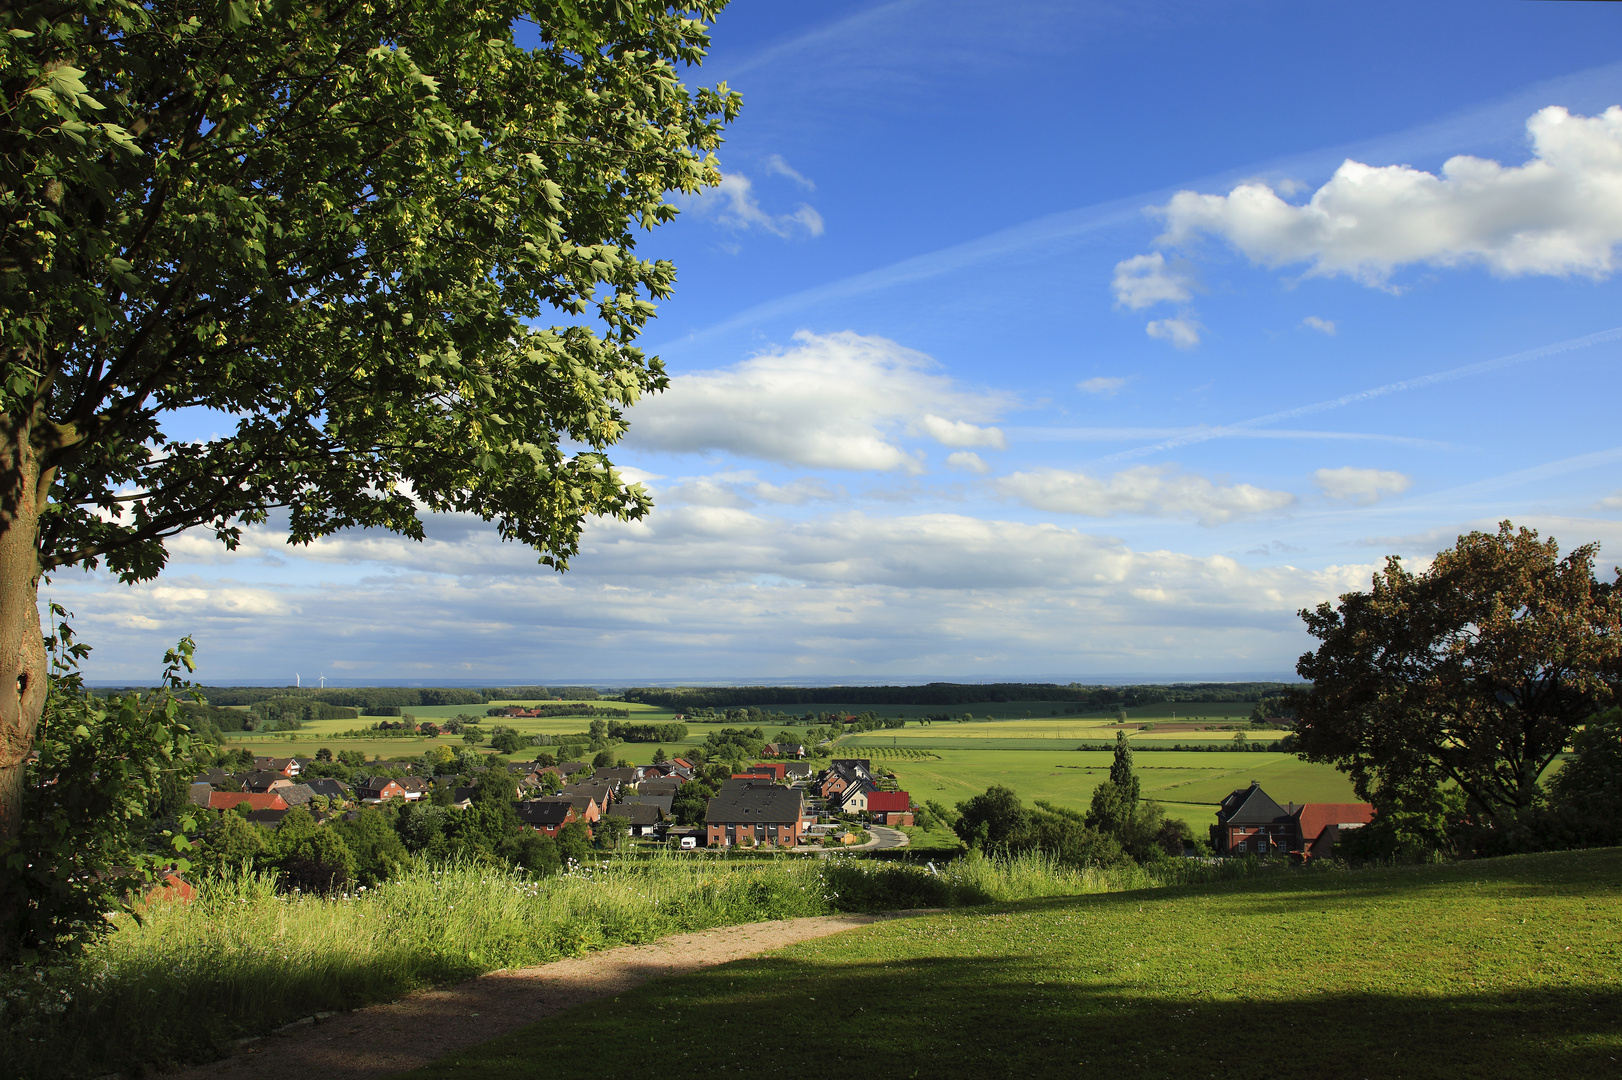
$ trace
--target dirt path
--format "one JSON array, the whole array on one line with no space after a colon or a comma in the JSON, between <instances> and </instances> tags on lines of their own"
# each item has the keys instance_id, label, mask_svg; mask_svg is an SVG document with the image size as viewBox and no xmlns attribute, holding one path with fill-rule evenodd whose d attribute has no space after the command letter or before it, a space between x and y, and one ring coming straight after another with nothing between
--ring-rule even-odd
<instances>
[{"instance_id":1,"label":"dirt path","mask_svg":"<svg viewBox=\"0 0 1622 1080\"><path fill-rule=\"evenodd\" d=\"M230 1058L168 1074L174 1080L262 1080L265 1076L304 1075L329 1080L366 1080L418 1067L450 1053L481 1043L580 1003L619 994L655 977L691 972L799 942L914 913L897 912L880 915L840 915L748 924L668 937L650 945L621 947L539 966L495 972L449 987L420 992L400 1001L298 1023L245 1045Z\"/></svg>"}]
</instances>

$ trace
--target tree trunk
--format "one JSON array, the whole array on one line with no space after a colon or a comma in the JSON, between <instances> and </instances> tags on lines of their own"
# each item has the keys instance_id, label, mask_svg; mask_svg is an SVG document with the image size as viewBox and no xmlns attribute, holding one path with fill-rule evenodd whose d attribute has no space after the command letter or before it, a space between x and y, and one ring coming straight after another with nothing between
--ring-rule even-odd
<instances>
[{"instance_id":1,"label":"tree trunk","mask_svg":"<svg viewBox=\"0 0 1622 1080\"><path fill-rule=\"evenodd\" d=\"M37 591L41 571L37 547L39 516L49 479L41 475L37 450L32 444L29 422L0 414L0 844L16 835L20 827L25 765L34 744L47 693L47 659L39 616ZM14 943L0 939L0 956L6 955ZM0 909L0 928L9 923L11 912ZM7 873L0 863L0 875Z\"/></svg>"}]
</instances>

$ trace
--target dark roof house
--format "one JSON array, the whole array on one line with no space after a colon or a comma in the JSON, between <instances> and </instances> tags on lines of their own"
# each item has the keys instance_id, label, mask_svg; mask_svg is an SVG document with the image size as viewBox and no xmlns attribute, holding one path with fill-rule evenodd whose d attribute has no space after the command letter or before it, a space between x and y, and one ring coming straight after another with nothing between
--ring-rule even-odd
<instances>
[{"instance_id":1,"label":"dark roof house","mask_svg":"<svg viewBox=\"0 0 1622 1080\"><path fill-rule=\"evenodd\" d=\"M783 846L794 846L799 842L803 813L802 793L799 789L758 781L726 781L720 793L709 801L706 812L707 843L711 846L755 845L768 843Z\"/></svg>"}]
</instances>

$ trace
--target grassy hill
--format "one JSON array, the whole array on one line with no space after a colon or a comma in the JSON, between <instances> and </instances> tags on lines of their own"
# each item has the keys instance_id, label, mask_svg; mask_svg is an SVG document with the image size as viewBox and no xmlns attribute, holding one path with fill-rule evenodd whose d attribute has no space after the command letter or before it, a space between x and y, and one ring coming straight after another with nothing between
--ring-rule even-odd
<instances>
[{"instance_id":1,"label":"grassy hill","mask_svg":"<svg viewBox=\"0 0 1622 1080\"><path fill-rule=\"evenodd\" d=\"M639 1073L653 1060L664 1077L756 1074L939 1077L1017 1076L1394 1078L1399 1077L1581 1078L1622 1076L1622 849L1608 849L1379 871L1299 873L1236 883L1003 904L884 924L685 977L656 981L614 1000L575 1010L409 1075L416 1077L528 1078L542 1062L551 1076Z\"/></svg>"}]
</instances>

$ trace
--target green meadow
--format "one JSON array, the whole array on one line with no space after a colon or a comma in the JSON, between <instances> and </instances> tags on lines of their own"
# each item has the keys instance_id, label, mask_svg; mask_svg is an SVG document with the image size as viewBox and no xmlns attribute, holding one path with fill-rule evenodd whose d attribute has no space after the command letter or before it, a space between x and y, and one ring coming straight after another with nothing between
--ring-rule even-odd
<instances>
[{"instance_id":1,"label":"green meadow","mask_svg":"<svg viewBox=\"0 0 1622 1080\"><path fill-rule=\"evenodd\" d=\"M1622 849L1604 849L1396 869L1286 873L1227 883L1005 903L874 925L686 976L655 980L613 999L581 1007L405 1075L415 1080L528 1078L540 1063L560 1077L633 1073L654 1060L662 1077L803 1074L811 1070L903 1077L1309 1078L1313 1080L1384 1078L1615 1078L1622 1067Z\"/></svg>"},{"instance_id":2,"label":"green meadow","mask_svg":"<svg viewBox=\"0 0 1622 1080\"><path fill-rule=\"evenodd\" d=\"M1200 831L1213 822L1214 805L1233 790L1256 780L1279 802L1356 802L1349 780L1330 766L1302 762L1292 755L1261 752L1193 752L1161 751L1134 755L1144 797L1163 802L1169 816L1181 818ZM1027 804L1039 799L1066 807L1086 809L1097 784L1106 779L1113 754L1101 751L1055 751L976 749L937 749L930 761L878 756L875 763L895 771L902 786L920 802L930 798L951 805L997 784L1013 788ZM841 746L840 751L859 756L857 748Z\"/></svg>"}]
</instances>

